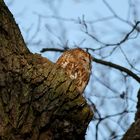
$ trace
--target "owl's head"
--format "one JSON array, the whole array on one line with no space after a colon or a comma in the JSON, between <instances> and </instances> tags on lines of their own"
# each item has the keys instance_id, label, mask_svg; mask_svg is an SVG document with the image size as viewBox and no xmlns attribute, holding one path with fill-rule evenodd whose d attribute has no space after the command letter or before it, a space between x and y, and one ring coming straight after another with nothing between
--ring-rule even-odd
<instances>
[{"instance_id":1,"label":"owl's head","mask_svg":"<svg viewBox=\"0 0 140 140\"><path fill-rule=\"evenodd\" d=\"M80 63L86 68L92 69L91 68L91 62L92 58L90 54L89 53L85 51L80 48L75 48L77 49L72 49L70 50L71 52L78 61Z\"/></svg>"},{"instance_id":2,"label":"owl's head","mask_svg":"<svg viewBox=\"0 0 140 140\"><path fill-rule=\"evenodd\" d=\"M75 82L77 89L80 93L83 93L84 90L89 80L89 79L91 72L91 59L92 61L91 55L87 52L83 50L80 48L74 48L76 49L72 49L65 51L57 61L56 64L60 66L65 69L66 73L70 78L75 80Z\"/></svg>"}]
</instances>

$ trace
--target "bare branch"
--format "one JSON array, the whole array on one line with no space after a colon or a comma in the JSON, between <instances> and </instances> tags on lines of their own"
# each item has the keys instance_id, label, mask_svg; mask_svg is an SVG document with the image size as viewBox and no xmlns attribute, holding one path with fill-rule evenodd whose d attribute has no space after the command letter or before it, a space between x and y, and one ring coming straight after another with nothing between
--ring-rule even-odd
<instances>
[{"instance_id":1,"label":"bare branch","mask_svg":"<svg viewBox=\"0 0 140 140\"><path fill-rule=\"evenodd\" d=\"M55 48L44 48L39 52L43 53L49 51L59 52L63 52L68 49L64 48L64 49Z\"/></svg>"},{"instance_id":2,"label":"bare branch","mask_svg":"<svg viewBox=\"0 0 140 140\"><path fill-rule=\"evenodd\" d=\"M93 56L93 60L94 62L102 64L116 69L126 73L133 78L138 82L140 83L140 77L138 76L134 73L128 69L122 66L115 64L111 62L106 61L99 59L98 59L94 57Z\"/></svg>"},{"instance_id":3,"label":"bare branch","mask_svg":"<svg viewBox=\"0 0 140 140\"><path fill-rule=\"evenodd\" d=\"M128 40L131 34L136 30L138 25L140 22L140 21L137 21L136 23L130 31L125 35L123 39L122 38L119 42L115 43L106 43L101 41L93 35L91 34L87 31L87 27L85 33L97 42L103 45L103 47L97 48L97 50L105 48L109 46L118 46L122 44L127 40ZM84 25L85 25L85 24L84 23Z\"/></svg>"}]
</instances>

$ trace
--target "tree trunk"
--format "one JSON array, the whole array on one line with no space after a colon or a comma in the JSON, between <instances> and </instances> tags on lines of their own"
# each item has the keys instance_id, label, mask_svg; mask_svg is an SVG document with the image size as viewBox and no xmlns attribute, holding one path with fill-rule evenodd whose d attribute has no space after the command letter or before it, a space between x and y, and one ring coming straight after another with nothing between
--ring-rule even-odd
<instances>
[{"instance_id":1,"label":"tree trunk","mask_svg":"<svg viewBox=\"0 0 140 140\"><path fill-rule=\"evenodd\" d=\"M135 121L128 130L124 136L122 140L140 140L140 90L139 88L138 94L137 98L138 96L137 110L136 114Z\"/></svg>"},{"instance_id":2,"label":"tree trunk","mask_svg":"<svg viewBox=\"0 0 140 140\"><path fill-rule=\"evenodd\" d=\"M84 139L85 132L88 125L93 115L90 109L82 95L77 92L73 81L67 77L63 69L49 61L47 58L44 58L37 54L32 54L27 48L17 25L16 24L12 15L2 0L0 0L0 139L5 140L51 140L55 139L68 140L80 140Z\"/></svg>"}]
</instances>

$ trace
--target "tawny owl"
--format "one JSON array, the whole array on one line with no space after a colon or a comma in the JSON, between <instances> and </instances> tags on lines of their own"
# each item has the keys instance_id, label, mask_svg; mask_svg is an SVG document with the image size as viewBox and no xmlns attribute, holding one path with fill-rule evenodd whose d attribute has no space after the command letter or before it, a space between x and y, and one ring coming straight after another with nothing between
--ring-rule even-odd
<instances>
[{"instance_id":1,"label":"tawny owl","mask_svg":"<svg viewBox=\"0 0 140 140\"><path fill-rule=\"evenodd\" d=\"M77 49L72 49L64 52L57 61L56 64L57 64L66 70L67 75L72 79L75 79L76 86L78 91L82 94L85 88L88 83L90 77L91 69L91 57L89 53L79 48L75 48Z\"/></svg>"}]
</instances>

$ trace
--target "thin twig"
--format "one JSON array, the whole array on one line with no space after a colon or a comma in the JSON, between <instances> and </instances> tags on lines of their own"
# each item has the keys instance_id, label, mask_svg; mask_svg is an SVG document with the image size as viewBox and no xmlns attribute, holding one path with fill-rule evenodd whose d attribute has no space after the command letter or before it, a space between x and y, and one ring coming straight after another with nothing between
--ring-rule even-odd
<instances>
[{"instance_id":1,"label":"thin twig","mask_svg":"<svg viewBox=\"0 0 140 140\"><path fill-rule=\"evenodd\" d=\"M44 48L39 52L43 53L49 51L60 52L64 52L65 50L64 49L54 48Z\"/></svg>"},{"instance_id":2,"label":"thin twig","mask_svg":"<svg viewBox=\"0 0 140 140\"><path fill-rule=\"evenodd\" d=\"M96 41L97 42L103 45L103 47L95 49L97 50L105 48L111 46L118 46L122 44L127 40L128 40L130 36L137 28L138 24L140 24L140 21L137 21L133 27L123 38L123 40L122 38L119 42L115 43L107 43L103 42L97 38L93 35L88 32L86 27L85 35L86 34Z\"/></svg>"}]
</instances>

